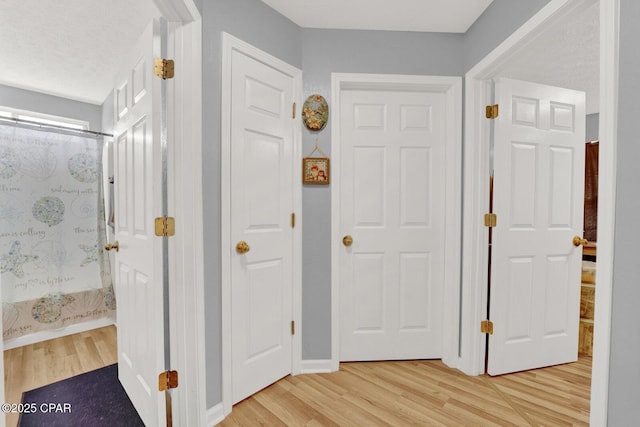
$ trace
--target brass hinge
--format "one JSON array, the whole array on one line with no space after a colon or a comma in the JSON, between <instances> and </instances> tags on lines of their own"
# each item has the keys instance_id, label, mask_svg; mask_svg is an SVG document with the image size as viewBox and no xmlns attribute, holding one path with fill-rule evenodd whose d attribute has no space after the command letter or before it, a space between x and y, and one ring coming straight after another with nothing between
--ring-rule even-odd
<instances>
[{"instance_id":1,"label":"brass hinge","mask_svg":"<svg viewBox=\"0 0 640 427\"><path fill-rule=\"evenodd\" d=\"M485 214L484 219L485 227L496 227L497 225L497 215L494 213L489 213Z\"/></svg>"},{"instance_id":2,"label":"brass hinge","mask_svg":"<svg viewBox=\"0 0 640 427\"><path fill-rule=\"evenodd\" d=\"M493 334L493 323L489 320L485 320L481 321L481 328L480 326L481 333L485 333L491 335Z\"/></svg>"},{"instance_id":3,"label":"brass hinge","mask_svg":"<svg viewBox=\"0 0 640 427\"><path fill-rule=\"evenodd\" d=\"M292 320L291 323L291 335L294 335L295 333L295 321Z\"/></svg>"},{"instance_id":4,"label":"brass hinge","mask_svg":"<svg viewBox=\"0 0 640 427\"><path fill-rule=\"evenodd\" d=\"M291 213L291 228L295 228L296 220L296 218L295 213Z\"/></svg>"},{"instance_id":5,"label":"brass hinge","mask_svg":"<svg viewBox=\"0 0 640 427\"><path fill-rule=\"evenodd\" d=\"M158 387L159 391L164 391L170 389L174 389L178 387L178 371L165 371L160 373L158 379Z\"/></svg>"},{"instance_id":6,"label":"brass hinge","mask_svg":"<svg viewBox=\"0 0 640 427\"><path fill-rule=\"evenodd\" d=\"M486 108L486 118L489 119L494 119L498 117L499 113L499 106L500 105L497 104L493 105L487 105Z\"/></svg>"},{"instance_id":7,"label":"brass hinge","mask_svg":"<svg viewBox=\"0 0 640 427\"><path fill-rule=\"evenodd\" d=\"M296 117L296 105L297 105L295 101L292 106L292 118L295 119Z\"/></svg>"},{"instance_id":8,"label":"brass hinge","mask_svg":"<svg viewBox=\"0 0 640 427\"><path fill-rule=\"evenodd\" d=\"M154 58L154 74L158 77L165 79L170 79L174 77L174 60L159 58Z\"/></svg>"},{"instance_id":9,"label":"brass hinge","mask_svg":"<svg viewBox=\"0 0 640 427\"><path fill-rule=\"evenodd\" d=\"M172 217L159 217L155 219L155 235L164 237L169 236L175 236L175 219Z\"/></svg>"}]
</instances>

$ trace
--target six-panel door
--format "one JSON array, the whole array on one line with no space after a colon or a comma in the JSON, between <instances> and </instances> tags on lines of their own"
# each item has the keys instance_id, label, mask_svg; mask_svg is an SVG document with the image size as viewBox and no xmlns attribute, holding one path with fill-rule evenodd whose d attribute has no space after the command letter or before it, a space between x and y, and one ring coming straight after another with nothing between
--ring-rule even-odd
<instances>
[{"instance_id":1,"label":"six-panel door","mask_svg":"<svg viewBox=\"0 0 640 427\"><path fill-rule=\"evenodd\" d=\"M445 175L445 94L422 91L346 90L341 92L341 142L340 181L334 191L340 191L341 215L340 230L353 237L353 245L341 247L340 274L340 361L439 358L442 353L442 343L445 213L444 193Z\"/></svg>"}]
</instances>

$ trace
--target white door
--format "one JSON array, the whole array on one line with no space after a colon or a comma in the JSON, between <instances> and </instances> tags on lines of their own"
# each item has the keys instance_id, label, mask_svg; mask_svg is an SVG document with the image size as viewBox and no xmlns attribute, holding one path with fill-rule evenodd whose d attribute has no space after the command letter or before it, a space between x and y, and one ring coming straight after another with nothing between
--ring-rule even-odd
<instances>
[{"instance_id":1,"label":"white door","mask_svg":"<svg viewBox=\"0 0 640 427\"><path fill-rule=\"evenodd\" d=\"M153 20L123 63L122 71L117 78L114 92L115 110L115 138L114 151L115 173L115 239L120 243L115 258L115 286L117 298L118 344L118 363L119 379L145 424L149 426L165 425L164 393L158 392L158 374L164 370L164 348L163 271L162 238L154 236L154 216L160 216L162 206L160 132L160 79L153 76L153 58L159 55L159 23Z\"/></svg>"},{"instance_id":2,"label":"white door","mask_svg":"<svg viewBox=\"0 0 640 427\"><path fill-rule=\"evenodd\" d=\"M291 76L233 49L231 56L231 230L231 256L232 342L232 402L236 403L290 373L292 366L292 342L293 230L291 224L293 209L293 181L301 178L293 175L294 121L292 113L294 98L294 80ZM244 251L241 242L246 244Z\"/></svg>"},{"instance_id":3,"label":"white door","mask_svg":"<svg viewBox=\"0 0 640 427\"><path fill-rule=\"evenodd\" d=\"M341 210L340 228L343 235L352 237L352 246L342 245L340 257L340 361L439 358L442 353L443 293L445 234L445 173L446 95L442 93L403 91L343 90L341 94L341 127L340 180L339 187Z\"/></svg>"},{"instance_id":4,"label":"white door","mask_svg":"<svg viewBox=\"0 0 640 427\"><path fill-rule=\"evenodd\" d=\"M497 216L497 225L493 230L491 270L490 317L494 325L489 341L488 372L493 375L569 362L577 360L582 250L571 243L574 236L582 237L583 209L585 118L585 94L581 92L507 79L496 81L495 94L500 110L495 122L494 175L494 211Z\"/></svg>"}]
</instances>

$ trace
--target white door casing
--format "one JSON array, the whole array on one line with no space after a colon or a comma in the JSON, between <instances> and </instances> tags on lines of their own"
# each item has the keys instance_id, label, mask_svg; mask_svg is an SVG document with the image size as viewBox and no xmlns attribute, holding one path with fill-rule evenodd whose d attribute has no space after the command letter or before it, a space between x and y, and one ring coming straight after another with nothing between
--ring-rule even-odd
<instances>
[{"instance_id":1,"label":"white door casing","mask_svg":"<svg viewBox=\"0 0 640 427\"><path fill-rule=\"evenodd\" d=\"M483 374L485 364L485 335L478 333L480 321L486 317L487 230L481 218L488 210L489 156L489 142L488 121L484 118L485 106L493 102L488 80L500 75L500 69L515 51L524 48L555 19L572 19L576 11L591 6L589 1L552 0L465 74L465 86L464 199L462 275L462 295L460 309L455 311L461 320L459 336L461 345L458 366L462 371L470 375ZM613 255L613 239L615 227L615 216L618 86L619 0L599 0L600 18L600 98L599 124L600 154L598 220L598 267L596 273L597 290L595 316L590 416L590 425L606 425L610 350Z\"/></svg>"},{"instance_id":2,"label":"white door casing","mask_svg":"<svg viewBox=\"0 0 640 427\"><path fill-rule=\"evenodd\" d=\"M455 366L459 344L454 339L459 320L446 308L458 304L458 286L445 286L459 281L460 192L461 78L450 77L353 74L333 73L332 78L332 118L332 306L332 369L338 369L339 360L352 359L343 350L342 330L353 336L355 322L360 322L361 337L382 336L385 326L378 310L363 311L351 302L343 303L343 275L363 286L370 282L379 284L378 293L359 292L364 298L380 308L388 295L381 295L381 277L403 285L395 285L395 305L407 308L406 313L394 323L403 330L394 332L397 338L419 333L425 338L434 324L429 315L434 315L441 328L431 336L435 342L430 349L419 338L405 348L406 355L396 349L394 357L440 357L450 366ZM389 92L408 99L396 103L395 110L382 106L381 100L343 101L353 93L382 93ZM396 131L386 124L398 146L387 147L381 138L372 138L383 117L394 115ZM393 238L398 233L402 236L393 244L386 271L382 272L379 260L385 258L384 240L376 249L371 240ZM360 147L350 148L349 133L354 120L359 121L361 130L367 136ZM425 310L428 298L439 301L440 306L426 316L413 301L422 298ZM365 345L368 352L377 347L381 352L374 357L391 357L381 339L374 337L379 343ZM435 292L423 286L427 276L439 276L441 288ZM419 240L439 239L444 246L438 254L427 254L433 249ZM428 122L441 141L421 142L421 137L431 133L422 129ZM364 171L365 162L372 162L373 169L386 174L382 177L373 172L369 178ZM353 236L353 246L346 248L341 240L348 234ZM395 229L375 235L382 230L381 221L386 225L396 222ZM434 164L438 155L440 164L428 171L420 167L426 163ZM441 229L432 234L425 223L439 224ZM372 197L376 191L387 198L381 203ZM396 177L390 179L384 167L395 169ZM414 136L403 141L397 137L404 132ZM423 196L401 200L403 193ZM441 204L437 207L428 205L438 196ZM429 174L439 175L439 182L431 182ZM393 280L402 270L405 274L401 281ZM349 287L346 297L350 299L354 288ZM356 232L352 229L356 220L360 223ZM401 247L401 240L409 241L409 246ZM357 263L352 262L351 257L357 257ZM352 310L355 316L344 313ZM426 107L435 101L435 107ZM435 267L441 270L434 275ZM365 242L371 249L364 249ZM390 311L385 317L393 317ZM435 150L430 144L439 146Z\"/></svg>"},{"instance_id":3,"label":"white door casing","mask_svg":"<svg viewBox=\"0 0 640 427\"><path fill-rule=\"evenodd\" d=\"M569 362L577 360L582 249L573 245L573 236L582 237L583 229L585 113L585 93L577 91L502 78L495 82L496 101L500 106L500 115L494 122L494 172L493 205L498 224L493 230L491 269L490 317L494 325L494 332L489 337L488 373L495 375Z\"/></svg>"},{"instance_id":4,"label":"white door casing","mask_svg":"<svg viewBox=\"0 0 640 427\"><path fill-rule=\"evenodd\" d=\"M115 168L115 239L120 243L115 258L115 284L117 292L118 350L119 379L143 421L148 425L166 425L164 394L158 391L158 374L164 370L165 332L164 324L162 240L154 235L154 213L162 211L160 131L160 79L153 76L153 58L160 55L159 21L153 19L128 56L118 77L114 93L115 117L114 154Z\"/></svg>"},{"instance_id":5,"label":"white door casing","mask_svg":"<svg viewBox=\"0 0 640 427\"><path fill-rule=\"evenodd\" d=\"M432 93L420 91L392 91L346 90L341 93L341 162L336 166L340 169L341 225L342 235L352 235L353 245L341 249L340 311L341 319L340 361L441 358L442 352L445 232L444 180L446 97L444 93Z\"/></svg>"},{"instance_id":6,"label":"white door casing","mask_svg":"<svg viewBox=\"0 0 640 427\"><path fill-rule=\"evenodd\" d=\"M225 78L226 99L230 108L229 116L224 119L223 153L228 149L229 168L222 171L230 179L223 184L223 207L223 213L228 212L223 231L223 279L223 308L227 300L231 309L223 314L223 330L230 334L222 340L228 343L230 351L223 361L223 398L226 413L230 406L290 373L295 373L299 364L299 338L292 334L292 321L299 320L300 240L300 153L298 148L300 117L293 118L293 102L299 102L301 72L225 33ZM248 244L248 252L240 253L236 248L241 240ZM298 214L293 228L292 216Z\"/></svg>"}]
</instances>

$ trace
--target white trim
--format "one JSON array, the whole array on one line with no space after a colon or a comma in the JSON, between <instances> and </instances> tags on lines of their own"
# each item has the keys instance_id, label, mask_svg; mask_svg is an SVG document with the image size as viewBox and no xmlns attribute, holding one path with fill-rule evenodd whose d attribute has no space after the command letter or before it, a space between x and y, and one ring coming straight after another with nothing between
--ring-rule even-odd
<instances>
[{"instance_id":1,"label":"white trim","mask_svg":"<svg viewBox=\"0 0 640 427\"><path fill-rule=\"evenodd\" d=\"M332 127L331 142L332 163L337 166L332 169L331 204L332 208L331 221L331 322L331 371L339 370L339 284L341 231L340 226L340 197L338 189L340 184L340 107L341 91L347 89L387 89L420 90L446 93L447 124L446 145L446 155L445 207L446 211L445 244L444 309L445 317L443 321L443 362L452 367L457 367L458 343L457 339L459 304L460 229L461 199L461 139L462 117L462 81L460 77L332 73Z\"/></svg>"},{"instance_id":2,"label":"white trim","mask_svg":"<svg viewBox=\"0 0 640 427\"><path fill-rule=\"evenodd\" d=\"M8 350L52 339L60 338L66 336L104 327L108 326L115 325L114 317L106 317L85 322L70 325L62 328L51 330L46 330L33 333L4 341L4 350Z\"/></svg>"},{"instance_id":3,"label":"white trim","mask_svg":"<svg viewBox=\"0 0 640 427\"><path fill-rule=\"evenodd\" d=\"M201 17L194 0L152 0L164 18L169 22L173 22L186 23L198 21Z\"/></svg>"},{"instance_id":4,"label":"white trim","mask_svg":"<svg viewBox=\"0 0 640 427\"><path fill-rule=\"evenodd\" d=\"M228 415L232 409L232 367L231 300L231 250L232 244L230 235L231 179L231 148L231 80L232 76L231 55L234 50L242 53L274 68L292 77L294 81L294 101L301 106L302 86L302 71L271 55L223 31L222 38L221 135L221 231L221 273L222 365L222 394L223 414ZM301 180L296 178L301 176L301 129L299 120L294 124L293 183L293 206L296 213L296 225L293 231L293 268L292 312L296 325L302 325L301 317L302 247L302 187ZM301 374L302 335L299 331L293 338L291 374Z\"/></svg>"},{"instance_id":5,"label":"white trim","mask_svg":"<svg viewBox=\"0 0 640 427\"><path fill-rule=\"evenodd\" d=\"M327 373L334 372L332 361L331 359L320 359L316 360L301 360L301 374L310 374Z\"/></svg>"},{"instance_id":6,"label":"white trim","mask_svg":"<svg viewBox=\"0 0 640 427\"><path fill-rule=\"evenodd\" d=\"M211 427L216 425L224 420L225 416L223 409L223 403L219 403L214 406L210 408L206 411L206 426L211 426Z\"/></svg>"},{"instance_id":7,"label":"white trim","mask_svg":"<svg viewBox=\"0 0 640 427\"><path fill-rule=\"evenodd\" d=\"M468 71L465 77L468 78L471 76L475 79L486 79L508 60L510 59L512 53L514 53L525 44L533 40L532 33L537 32L542 30L545 23L550 23L549 19L555 16L557 12L570 3L571 0L552 0L546 5L539 12L526 22L479 62L472 69ZM578 0L573 3L578 3L583 0Z\"/></svg>"},{"instance_id":8,"label":"white trim","mask_svg":"<svg viewBox=\"0 0 640 427\"><path fill-rule=\"evenodd\" d=\"M462 298L459 335L461 343L458 368L469 375L478 375L484 371L484 362L476 356L485 352L485 336L478 333L479 319L486 317L487 295L482 290L486 282L488 253L487 249L488 235L482 220L484 213L489 212L489 148L487 144L473 143L475 135L484 140L489 140L489 126L479 115L478 105L490 103L490 85L480 81L471 82L467 76L465 90L464 189L463 200L463 214L462 281L461 288Z\"/></svg>"},{"instance_id":9,"label":"white trim","mask_svg":"<svg viewBox=\"0 0 640 427\"><path fill-rule=\"evenodd\" d=\"M481 220L488 207L488 187L489 167L488 152L489 148L488 127L485 120L481 119L483 106L492 101L487 80L495 76L504 62L508 60L511 54L531 41L552 21L566 16L577 9L589 6L596 0L571 1L567 0L551 0L546 6L469 71L465 77L465 177L463 237L463 259L461 351L459 369L470 375L478 375L484 372L485 345L483 335L478 333L478 325L485 313L486 307L486 267L487 263L486 232ZM613 244L613 233L615 213L615 165L617 113L617 70L618 0L601 0L601 35L600 140L608 143L601 145L601 164L598 223L599 230L597 279L598 287L592 372L591 401L591 425L606 425L610 339Z\"/></svg>"},{"instance_id":10,"label":"white trim","mask_svg":"<svg viewBox=\"0 0 640 427\"><path fill-rule=\"evenodd\" d=\"M598 207L598 251L596 273L596 299L597 303L595 308L590 413L590 426L606 426L608 405L611 324L612 306L615 210L617 152L618 100L618 80L619 0L600 0L600 95L599 140L603 142L599 148ZM608 235L608 239L601 238Z\"/></svg>"},{"instance_id":11,"label":"white trim","mask_svg":"<svg viewBox=\"0 0 640 427\"><path fill-rule=\"evenodd\" d=\"M173 393L173 415L174 425L204 425L206 418L205 345L204 316L204 278L202 184L202 102L201 54L202 30L200 17L194 14L193 21L170 23L167 48L168 56L175 59L181 70L168 86L168 128L169 132L168 165L169 172L168 187L169 215L176 217L176 235L169 239L170 315L171 368L180 372L180 388ZM172 0L176 7L193 3L189 1Z\"/></svg>"}]
</instances>

